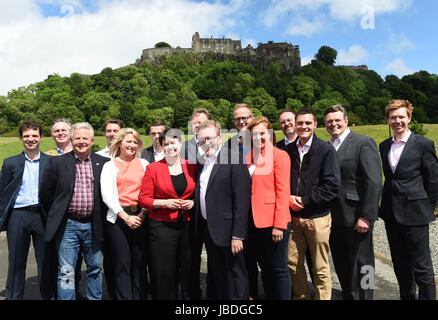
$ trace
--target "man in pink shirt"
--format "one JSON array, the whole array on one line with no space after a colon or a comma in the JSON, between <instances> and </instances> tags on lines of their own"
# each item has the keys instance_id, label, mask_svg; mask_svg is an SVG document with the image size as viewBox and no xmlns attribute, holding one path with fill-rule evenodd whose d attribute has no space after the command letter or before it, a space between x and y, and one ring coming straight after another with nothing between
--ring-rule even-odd
<instances>
[{"instance_id":1,"label":"man in pink shirt","mask_svg":"<svg viewBox=\"0 0 438 320\"><path fill-rule=\"evenodd\" d=\"M438 162L435 150L434 142L424 137L416 135L409 130L408 126L412 119L413 107L408 100L393 100L385 110L387 122L394 132L394 136L382 142L379 147L385 179L379 212L379 216L384 220L393 263L399 286L401 300L410 300L417 299L416 284L419 288L418 299L431 300L436 300L436 291L433 266L429 246L429 223L435 220L434 210L438 197Z\"/></svg>"}]
</instances>

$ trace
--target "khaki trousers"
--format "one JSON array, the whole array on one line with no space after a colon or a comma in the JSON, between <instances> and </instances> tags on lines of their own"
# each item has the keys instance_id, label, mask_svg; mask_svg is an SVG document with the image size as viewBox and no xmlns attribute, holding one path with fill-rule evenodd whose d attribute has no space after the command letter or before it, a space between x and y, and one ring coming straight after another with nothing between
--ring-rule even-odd
<instances>
[{"instance_id":1,"label":"khaki trousers","mask_svg":"<svg viewBox=\"0 0 438 320\"><path fill-rule=\"evenodd\" d=\"M330 300L332 287L331 282L330 267L328 258L329 248L329 241L331 225L331 216L330 213L328 215L313 219L293 218L288 248L288 265L291 275L294 294L293 300L310 300L309 290L307 284L307 276L304 264L305 260L305 256L307 247L310 251L313 266L312 270L316 293L315 300Z\"/></svg>"}]
</instances>

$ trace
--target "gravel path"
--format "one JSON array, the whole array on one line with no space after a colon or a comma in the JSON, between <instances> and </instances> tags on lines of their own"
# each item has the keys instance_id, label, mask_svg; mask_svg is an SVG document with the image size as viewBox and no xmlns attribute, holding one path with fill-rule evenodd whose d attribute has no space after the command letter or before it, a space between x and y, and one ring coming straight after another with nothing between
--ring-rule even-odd
<instances>
[{"instance_id":1,"label":"gravel path","mask_svg":"<svg viewBox=\"0 0 438 320\"><path fill-rule=\"evenodd\" d=\"M374 242L374 248L376 252L381 254L385 256L390 259L391 255L386 234L385 225L383 220L379 219L375 223L373 232ZM429 230L430 240L430 247L432 260L434 268L435 275L435 279L438 280L438 221L435 221L430 224Z\"/></svg>"}]
</instances>

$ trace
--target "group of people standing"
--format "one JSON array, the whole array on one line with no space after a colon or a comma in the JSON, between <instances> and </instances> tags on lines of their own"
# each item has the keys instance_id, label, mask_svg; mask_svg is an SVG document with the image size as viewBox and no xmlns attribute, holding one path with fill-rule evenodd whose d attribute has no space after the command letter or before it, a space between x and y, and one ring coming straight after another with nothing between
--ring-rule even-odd
<instances>
[{"instance_id":1,"label":"group of people standing","mask_svg":"<svg viewBox=\"0 0 438 320\"><path fill-rule=\"evenodd\" d=\"M195 109L190 120L193 138L184 142L181 130L168 128L163 121L155 121L148 131L153 144L145 150L140 136L133 128L124 128L119 120L110 120L105 125L106 148L96 153L90 152L95 138L93 129L87 122L72 125L65 119L54 120L52 136L57 146L53 158L39 151L42 134L41 125L34 121L24 121L18 130L25 152L4 160L0 181L0 230L8 231L9 265L6 293L9 300L23 299L26 262L31 237L34 244L42 297L46 299L83 299L79 286L82 258L87 265L87 284L86 299L102 299L103 269L109 297L116 300L173 299L200 299L203 295L200 283L201 252L204 245L207 253L207 297L211 299L232 300L259 299L258 276L260 268L265 300L310 299L305 266L306 259L315 289L314 300L330 300L332 291L329 258L331 252L344 299L372 299L374 286L373 223L380 217L384 220L401 299L436 299L434 274L429 245L429 223L435 219L434 210L438 196L438 162L432 140L414 134L408 129L414 108L407 100L394 100L386 107L386 119L395 135L380 144L380 155L374 140L349 130L347 111L339 104L325 110L324 119L326 128L331 137L327 143L316 136L317 119L313 109L303 108L296 113L288 109L280 111L279 122L286 138L277 142L272 124L263 116L254 117L248 104L237 104L232 115L238 133L223 143L222 127L205 108ZM382 167L385 178L382 193Z\"/></svg>"}]
</instances>

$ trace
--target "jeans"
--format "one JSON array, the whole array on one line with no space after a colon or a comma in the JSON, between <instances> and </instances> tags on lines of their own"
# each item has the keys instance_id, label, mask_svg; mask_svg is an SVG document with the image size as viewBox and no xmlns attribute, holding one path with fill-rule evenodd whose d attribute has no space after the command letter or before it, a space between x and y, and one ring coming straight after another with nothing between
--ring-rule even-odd
<instances>
[{"instance_id":1,"label":"jeans","mask_svg":"<svg viewBox=\"0 0 438 320\"><path fill-rule=\"evenodd\" d=\"M77 261L79 250L82 249L87 269L87 298L90 300L102 300L102 243L95 238L93 231L91 222L81 222L70 219L69 218L64 226L65 229L59 232L56 239L56 244L58 255L58 273L57 286L58 300L75 300L75 268Z\"/></svg>"}]
</instances>

